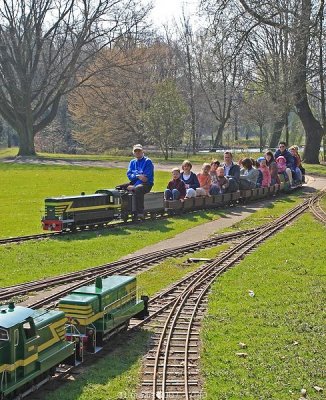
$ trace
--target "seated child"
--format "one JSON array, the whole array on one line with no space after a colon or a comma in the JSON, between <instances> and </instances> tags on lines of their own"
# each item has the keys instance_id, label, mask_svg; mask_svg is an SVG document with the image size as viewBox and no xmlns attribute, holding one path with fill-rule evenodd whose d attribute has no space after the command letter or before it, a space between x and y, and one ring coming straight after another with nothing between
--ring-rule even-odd
<instances>
[{"instance_id":1,"label":"seated child","mask_svg":"<svg viewBox=\"0 0 326 400\"><path fill-rule=\"evenodd\" d=\"M186 194L186 187L184 183L180 178L180 169L178 168L173 168L171 172L172 172L172 180L168 183L167 188L164 193L164 196L165 200L181 200L185 198Z\"/></svg>"},{"instance_id":2,"label":"seated child","mask_svg":"<svg viewBox=\"0 0 326 400\"><path fill-rule=\"evenodd\" d=\"M286 165L286 161L285 157L281 156L280 156L276 158L277 168L278 166L278 172L280 179L281 182L288 182L290 181L288 173L289 167L288 169ZM291 175L292 177L292 174L290 170Z\"/></svg>"},{"instance_id":3,"label":"seated child","mask_svg":"<svg viewBox=\"0 0 326 400\"><path fill-rule=\"evenodd\" d=\"M183 182L185 183L186 191L186 198L196 197L196 189L200 187L198 180L197 175L191 171L192 165L189 160L185 160L182 164L182 168L183 172L182 172L180 177Z\"/></svg>"},{"instance_id":4,"label":"seated child","mask_svg":"<svg viewBox=\"0 0 326 400\"><path fill-rule=\"evenodd\" d=\"M262 178L261 187L269 187L271 183L271 174L265 158L264 157L260 157L256 160L259 165L258 169L262 172Z\"/></svg>"},{"instance_id":5,"label":"seated child","mask_svg":"<svg viewBox=\"0 0 326 400\"><path fill-rule=\"evenodd\" d=\"M202 172L197 174L198 182L199 180L200 187L196 189L196 196L204 196L209 195L209 193L211 185L211 178L210 173L211 165L208 163L204 163L202 167Z\"/></svg>"},{"instance_id":6,"label":"seated child","mask_svg":"<svg viewBox=\"0 0 326 400\"><path fill-rule=\"evenodd\" d=\"M224 168L222 167L218 167L216 173L217 171L217 181L216 185L212 185L211 188L210 194L221 194L225 193L225 192L229 186L229 181L224 175Z\"/></svg>"}]
</instances>

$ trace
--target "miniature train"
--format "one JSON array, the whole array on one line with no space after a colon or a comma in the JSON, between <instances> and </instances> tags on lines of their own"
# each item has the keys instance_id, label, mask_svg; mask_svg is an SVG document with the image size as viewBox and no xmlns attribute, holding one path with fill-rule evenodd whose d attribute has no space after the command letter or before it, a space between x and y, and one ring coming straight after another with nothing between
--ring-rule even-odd
<instances>
[{"instance_id":1,"label":"miniature train","mask_svg":"<svg viewBox=\"0 0 326 400\"><path fill-rule=\"evenodd\" d=\"M91 227L104 226L114 220L122 220L126 222L130 219L135 219L136 214L135 197L131 192L115 189L105 189L101 190L97 190L95 194L75 196L68 196L45 198L45 215L42 219L42 230L59 232L80 230ZM282 183L265 188L261 188L239 191L211 196L203 196L186 199L183 202L179 201L165 201L162 192L151 192L145 195L145 214L154 217L167 213L171 215L187 211L197 210L221 207L238 202L243 202L254 199L266 197L288 189L289 185L285 182L280 182Z\"/></svg>"},{"instance_id":2,"label":"miniature train","mask_svg":"<svg viewBox=\"0 0 326 400\"><path fill-rule=\"evenodd\" d=\"M36 310L12 304L0 306L0 399L17 397L23 393L25 395L45 382L51 377L59 364L75 365L83 360L85 351L93 353L100 349L104 338L122 327L127 326L131 317L144 318L147 314L147 306L148 298L144 296L139 297L137 291L136 278L131 276L111 276L105 279L97 278L95 284L84 286L70 293L59 301L58 310Z\"/></svg>"}]
</instances>

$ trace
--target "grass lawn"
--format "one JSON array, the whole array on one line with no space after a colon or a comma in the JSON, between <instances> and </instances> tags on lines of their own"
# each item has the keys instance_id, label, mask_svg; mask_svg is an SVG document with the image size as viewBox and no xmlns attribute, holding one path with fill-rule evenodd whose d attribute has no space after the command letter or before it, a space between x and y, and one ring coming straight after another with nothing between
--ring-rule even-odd
<instances>
[{"instance_id":1,"label":"grass lawn","mask_svg":"<svg viewBox=\"0 0 326 400\"><path fill-rule=\"evenodd\" d=\"M326 279L325 269L326 251L325 246L316 246L316 243L325 243L325 227L315 221L311 215L306 214L293 225L271 239L237 266L226 273L215 283L210 297L208 314L205 319L202 335L203 341L202 362L208 400L218 400L298 399L302 388L307 389L309 399L323 399L324 394L313 389L314 385L325 388L325 316L324 312ZM245 343L248 348L241 349L238 343ZM247 357L239 357L236 353L246 353ZM249 297L249 290L254 291L255 297Z\"/></svg>"},{"instance_id":2,"label":"grass lawn","mask_svg":"<svg viewBox=\"0 0 326 400\"><path fill-rule=\"evenodd\" d=\"M326 176L326 165L324 164L319 164L321 165L315 164L305 164L304 166L306 170L306 174L309 175L309 174L313 174L321 176Z\"/></svg>"},{"instance_id":3,"label":"grass lawn","mask_svg":"<svg viewBox=\"0 0 326 400\"><path fill-rule=\"evenodd\" d=\"M0 266L2 273L0 277L0 287L64 273L83 269L116 260L127 254L131 253L146 246L174 236L190 228L212 220L224 215L224 210L214 210L189 214L179 217L147 222L143 224L127 227L116 228L110 231L106 231L83 233L45 240L0 246Z\"/></svg>"}]
</instances>

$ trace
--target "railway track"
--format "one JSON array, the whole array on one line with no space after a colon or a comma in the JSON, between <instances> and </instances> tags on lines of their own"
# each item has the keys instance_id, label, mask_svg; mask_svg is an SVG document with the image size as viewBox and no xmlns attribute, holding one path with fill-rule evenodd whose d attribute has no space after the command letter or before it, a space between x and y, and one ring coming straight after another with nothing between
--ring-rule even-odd
<instances>
[{"instance_id":1,"label":"railway track","mask_svg":"<svg viewBox=\"0 0 326 400\"><path fill-rule=\"evenodd\" d=\"M267 239L283 228L309 208L309 199L272 223L268 224L258 232L245 239L213 261L203 266L163 292L151 299L149 305L150 316L143 321L133 324L129 329L134 330L145 325L156 332L152 340L152 348L148 353L143 365L143 377L140 391L137 396L138 399L181 399L185 400L201 398L199 370L199 350L200 346L199 335L200 322L204 315L208 291L215 279L225 271L237 263ZM312 199L316 199L319 195L315 195Z\"/></svg>"},{"instance_id":2,"label":"railway track","mask_svg":"<svg viewBox=\"0 0 326 400\"><path fill-rule=\"evenodd\" d=\"M55 232L51 233L46 233L30 235L14 237L4 238L0 239L0 245L11 244L24 242L34 240L39 240L47 238L56 237L61 235L61 233Z\"/></svg>"},{"instance_id":3,"label":"railway track","mask_svg":"<svg viewBox=\"0 0 326 400\"><path fill-rule=\"evenodd\" d=\"M78 231L51 232L21 236L4 238L0 238L0 245L13 244L17 244L33 240L38 240L55 238L62 237L68 235L74 235L80 232L93 232L96 230L102 231L104 229L112 229L123 226L135 224L134 222L124 222L115 222L110 225L105 225L105 227L99 227L97 226L92 228L92 227Z\"/></svg>"},{"instance_id":4,"label":"railway track","mask_svg":"<svg viewBox=\"0 0 326 400\"><path fill-rule=\"evenodd\" d=\"M319 196L316 198L311 198L309 202L309 206L310 210L316 218L316 219L325 224L326 224L326 213L321 206L320 201L326 194L326 187L319 192Z\"/></svg>"},{"instance_id":5,"label":"railway track","mask_svg":"<svg viewBox=\"0 0 326 400\"><path fill-rule=\"evenodd\" d=\"M227 242L237 240L246 236L251 236L261 229L249 230L223 234L197 242L182 246L150 253L143 256L138 256L136 260L133 258L122 260L90 268L86 270L70 273L56 277L39 280L12 286L5 287L0 289L0 301L8 300L15 296L22 296L32 292L34 293L60 285L69 285L69 287L65 287L54 294L47 296L43 300L32 301L28 305L33 308L42 307L54 302L59 298L79 287L93 282L95 276L99 276L103 277L114 274L136 274L161 261L169 257L179 256L221 244Z\"/></svg>"}]
</instances>

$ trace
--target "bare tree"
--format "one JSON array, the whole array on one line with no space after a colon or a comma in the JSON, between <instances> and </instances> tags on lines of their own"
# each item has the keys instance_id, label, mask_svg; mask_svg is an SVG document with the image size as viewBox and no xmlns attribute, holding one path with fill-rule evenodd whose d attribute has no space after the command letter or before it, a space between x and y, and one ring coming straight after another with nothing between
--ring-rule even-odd
<instances>
[{"instance_id":1,"label":"bare tree","mask_svg":"<svg viewBox=\"0 0 326 400\"><path fill-rule=\"evenodd\" d=\"M55 118L61 98L75 87L84 82L96 72L92 63L94 57L102 48L114 45L118 39L134 28L139 30L139 25L148 10L137 6L135 0L22 0L18 1L0 0L0 114L18 132L20 145L19 155L35 155L34 136Z\"/></svg>"},{"instance_id":2,"label":"bare tree","mask_svg":"<svg viewBox=\"0 0 326 400\"><path fill-rule=\"evenodd\" d=\"M249 124L253 124L258 126L259 130L259 142L260 152L262 152L263 148L266 144L266 137L264 141L263 133L263 129L266 124L272 122L275 117L276 111L275 105L267 95L262 93L250 93L247 97L242 106L241 113L243 122Z\"/></svg>"},{"instance_id":3,"label":"bare tree","mask_svg":"<svg viewBox=\"0 0 326 400\"><path fill-rule=\"evenodd\" d=\"M197 89L198 85L197 80L198 80L196 66L195 54L194 49L195 45L194 40L194 35L190 18L186 16L184 12L179 27L179 39L176 45L176 52L180 63L179 65L179 69L182 73L183 81L185 82L184 87L184 96L187 101L189 107L190 113L191 143L192 143L192 153L196 154L198 145L197 122L197 110L198 96Z\"/></svg>"},{"instance_id":4,"label":"bare tree","mask_svg":"<svg viewBox=\"0 0 326 400\"><path fill-rule=\"evenodd\" d=\"M157 42L145 44L125 49L115 54L117 49L102 51L96 62L101 72L92 77L69 96L69 108L73 115L74 127L74 137L88 150L96 151L109 149L113 147L122 148L129 145L132 140L145 144L146 140L144 125L144 115L150 104L158 83L168 78L174 79L175 73L173 50L166 43Z\"/></svg>"},{"instance_id":5,"label":"bare tree","mask_svg":"<svg viewBox=\"0 0 326 400\"><path fill-rule=\"evenodd\" d=\"M246 78L244 58L244 52L242 52L242 40L238 37L238 32L233 23L222 14L218 16L214 13L213 21L209 23L207 28L201 36L201 40L197 44L197 58L200 82L208 103L210 109L215 118L218 123L218 128L214 140L213 147L217 147L222 144L224 130L231 116L232 110L234 106Z\"/></svg>"},{"instance_id":6,"label":"bare tree","mask_svg":"<svg viewBox=\"0 0 326 400\"><path fill-rule=\"evenodd\" d=\"M252 76L252 80L256 87L265 92L274 103L275 107L280 111L275 116L276 118L273 125L273 132L270 139L270 148L276 147L280 139L284 125L287 133L286 141L288 142L288 115L294 106L294 100L292 84L293 67L293 55L291 52L291 47L287 31L264 25L255 29L248 38L248 57L253 63L253 68L255 72Z\"/></svg>"},{"instance_id":7,"label":"bare tree","mask_svg":"<svg viewBox=\"0 0 326 400\"><path fill-rule=\"evenodd\" d=\"M255 0L248 1L244 0L239 0L245 11L261 24L287 30L291 36L293 43L293 90L296 109L299 117L304 127L306 136L306 143L304 153L304 158L307 163L319 163L319 152L321 140L324 130L322 126L314 114L310 106L309 101L307 86L309 79L309 48L314 32L316 32L316 21L321 9L324 7L322 2L319 9L313 0L301 0L300 2L286 1L276 1L272 3L261 3ZM285 24L280 16L285 12L292 17L291 23Z\"/></svg>"},{"instance_id":8,"label":"bare tree","mask_svg":"<svg viewBox=\"0 0 326 400\"><path fill-rule=\"evenodd\" d=\"M165 158L168 159L170 148L174 148L181 144L181 143L185 129L185 124L188 112L188 108L183 98L178 92L175 82L171 80L165 80L158 84L156 88L156 92L153 98L150 106L145 115L146 127L148 134L152 141L154 143L159 146Z\"/></svg>"}]
</instances>

